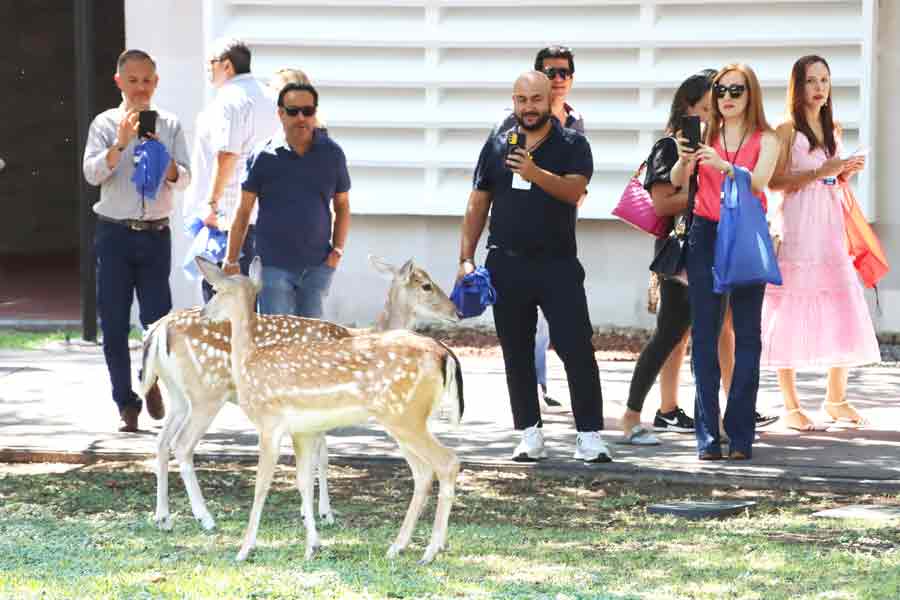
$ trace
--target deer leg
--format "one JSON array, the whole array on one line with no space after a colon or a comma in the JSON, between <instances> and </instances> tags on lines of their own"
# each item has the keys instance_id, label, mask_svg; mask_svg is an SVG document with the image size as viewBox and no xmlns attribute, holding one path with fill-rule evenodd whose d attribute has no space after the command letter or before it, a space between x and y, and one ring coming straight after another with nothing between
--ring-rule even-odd
<instances>
[{"instance_id":1,"label":"deer leg","mask_svg":"<svg viewBox=\"0 0 900 600\"><path fill-rule=\"evenodd\" d=\"M215 521L207 507L194 468L194 452L197 444L209 428L213 420L224 404L225 398L213 402L196 400L192 402L191 411L175 442L175 455L179 465L180 473L190 501L193 515L207 531L214 529Z\"/></svg>"},{"instance_id":2,"label":"deer leg","mask_svg":"<svg viewBox=\"0 0 900 600\"><path fill-rule=\"evenodd\" d=\"M155 519L157 526L162 530L172 530L172 522L169 507L168 480L168 471L172 440L187 416L187 406L183 397L177 388L167 388L167 392L171 389L176 391L166 395L170 406L162 429L157 438L157 462L156 466L157 484L157 501Z\"/></svg>"},{"instance_id":3,"label":"deer leg","mask_svg":"<svg viewBox=\"0 0 900 600\"><path fill-rule=\"evenodd\" d=\"M432 562L437 553L446 546L447 529L455 491L455 483L459 468L459 462L455 453L438 442L427 428L427 424L423 422L421 428L414 429L406 428L391 431L401 443L408 461L412 455L421 466L422 471L429 475L422 488L422 506L418 507L419 513L424 506L433 476L436 472L439 482L439 495L430 542L420 562L424 564ZM408 524L405 520L396 544L401 541L403 535L411 535L415 522L411 523L410 531L404 531ZM414 470L416 481L416 490L410 508L410 513L420 491L419 478Z\"/></svg>"},{"instance_id":4,"label":"deer leg","mask_svg":"<svg viewBox=\"0 0 900 600\"><path fill-rule=\"evenodd\" d=\"M402 435L395 435L395 431L389 430L400 443L400 448L410 467L414 478L414 491L407 512L396 539L387 551L387 558L392 559L408 546L418 520L426 504L434 476L433 470L423 461L419 459L415 451L408 448Z\"/></svg>"},{"instance_id":5,"label":"deer leg","mask_svg":"<svg viewBox=\"0 0 900 600\"><path fill-rule=\"evenodd\" d=\"M319 491L318 506L319 516L325 524L332 525L335 521L334 515L330 503L330 496L328 486L328 479L329 461L327 441L324 433L317 436L315 444L316 465L318 473Z\"/></svg>"},{"instance_id":6,"label":"deer leg","mask_svg":"<svg viewBox=\"0 0 900 600\"><path fill-rule=\"evenodd\" d=\"M280 435L275 435L271 432L260 430L260 441L259 458L254 498L249 520L242 545L236 557L236 561L244 561L255 546L262 511L273 477L275 467L279 453L279 445Z\"/></svg>"},{"instance_id":7,"label":"deer leg","mask_svg":"<svg viewBox=\"0 0 900 600\"><path fill-rule=\"evenodd\" d=\"M327 472L328 464L327 447L324 441L324 434L315 436L313 443L313 462L311 476L315 477L318 469L319 487L319 516L329 525L334 523L334 518L331 511L327 483ZM298 490L301 494L301 498L304 493L305 485L300 458L303 453L302 442L303 437L300 433L291 436L296 459L296 481Z\"/></svg>"},{"instance_id":8,"label":"deer leg","mask_svg":"<svg viewBox=\"0 0 900 600\"><path fill-rule=\"evenodd\" d=\"M306 533L306 547L305 558L309 561L320 547L320 540L317 532L313 505L314 493L314 465L318 462L317 449L319 435L314 435L296 433L292 436L295 450L297 465L297 482L300 489L303 507L302 511Z\"/></svg>"}]
</instances>

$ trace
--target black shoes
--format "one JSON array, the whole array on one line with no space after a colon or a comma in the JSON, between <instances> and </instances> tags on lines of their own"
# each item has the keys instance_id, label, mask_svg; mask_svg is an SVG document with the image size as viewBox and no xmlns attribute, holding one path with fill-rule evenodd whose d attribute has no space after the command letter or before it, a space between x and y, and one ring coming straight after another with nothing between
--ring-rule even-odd
<instances>
[{"instance_id":1,"label":"black shoes","mask_svg":"<svg viewBox=\"0 0 900 600\"><path fill-rule=\"evenodd\" d=\"M692 433L695 429L695 425L694 420L690 417L679 407L674 410L667 413L656 412L653 424L654 430L659 432L670 431L681 433Z\"/></svg>"}]
</instances>

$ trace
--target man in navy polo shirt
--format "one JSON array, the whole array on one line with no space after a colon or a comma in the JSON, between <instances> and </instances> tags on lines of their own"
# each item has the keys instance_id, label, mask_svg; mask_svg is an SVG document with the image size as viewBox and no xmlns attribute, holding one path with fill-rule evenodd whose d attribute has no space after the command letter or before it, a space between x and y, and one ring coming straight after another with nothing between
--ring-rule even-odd
<instances>
[{"instance_id":1,"label":"man in navy polo shirt","mask_svg":"<svg viewBox=\"0 0 900 600\"><path fill-rule=\"evenodd\" d=\"M535 461L546 457L537 390L534 351L537 307L541 308L549 322L557 352L565 365L577 431L575 458L587 462L609 462L612 455L599 434L603 427L601 386L591 342L592 332L584 287L585 272L577 258L575 234L576 208L594 171L590 145L583 135L551 119L551 83L545 74L532 70L519 77L514 85L513 100L519 135L525 135L525 151L517 148L510 153L506 132L499 132L486 141L478 161L462 229L459 278L474 270L475 249L490 211L489 253L486 262L499 298L494 306L494 318L503 353L515 429L522 431L522 439L511 457L517 461Z\"/></svg>"},{"instance_id":2,"label":"man in navy polo shirt","mask_svg":"<svg viewBox=\"0 0 900 600\"><path fill-rule=\"evenodd\" d=\"M227 274L239 273L238 258L251 213L258 199L259 209L256 230L257 255L261 257L263 286L260 295L260 312L264 314L290 314L321 319L324 299L328 292L334 272L342 256L350 224L349 188L350 179L343 150L322 131L316 129L317 92L312 85L289 83L281 89L278 99L278 114L285 132L256 147L248 159L241 200L232 225L224 268ZM334 213L334 225L332 229L332 206Z\"/></svg>"}]
</instances>

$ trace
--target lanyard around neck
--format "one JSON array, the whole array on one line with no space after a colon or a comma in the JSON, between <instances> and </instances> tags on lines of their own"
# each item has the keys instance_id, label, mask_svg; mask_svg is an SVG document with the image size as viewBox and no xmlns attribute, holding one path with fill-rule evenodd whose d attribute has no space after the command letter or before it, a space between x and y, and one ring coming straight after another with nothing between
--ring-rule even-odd
<instances>
[{"instance_id":1,"label":"lanyard around neck","mask_svg":"<svg viewBox=\"0 0 900 600\"><path fill-rule=\"evenodd\" d=\"M729 154L727 146L727 140L726 131L723 123L722 132L722 143L723 149L725 153L725 159L734 167L740 151L746 138L747 130L744 131L739 144L734 154L734 158L732 159L729 158Z\"/></svg>"}]
</instances>

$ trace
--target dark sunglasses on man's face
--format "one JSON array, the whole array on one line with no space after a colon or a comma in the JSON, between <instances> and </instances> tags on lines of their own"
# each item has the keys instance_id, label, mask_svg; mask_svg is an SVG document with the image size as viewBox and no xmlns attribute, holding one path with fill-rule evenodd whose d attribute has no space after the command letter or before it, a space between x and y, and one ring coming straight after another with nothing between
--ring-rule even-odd
<instances>
[{"instance_id":1,"label":"dark sunglasses on man's face","mask_svg":"<svg viewBox=\"0 0 900 600\"><path fill-rule=\"evenodd\" d=\"M568 80L572 75L572 71L567 68L561 68L547 67L543 69L543 73L552 81L558 76L564 80Z\"/></svg>"},{"instance_id":2,"label":"dark sunglasses on man's face","mask_svg":"<svg viewBox=\"0 0 900 600\"><path fill-rule=\"evenodd\" d=\"M283 107L284 112L291 117L295 117L299 114L302 113L304 117L313 117L316 113L316 106L308 106L295 107L291 107L287 106Z\"/></svg>"},{"instance_id":3,"label":"dark sunglasses on man's face","mask_svg":"<svg viewBox=\"0 0 900 600\"><path fill-rule=\"evenodd\" d=\"M723 99L727 93L734 99L740 98L746 90L746 86L741 84L734 84L727 86L716 84L714 87L714 91L718 99Z\"/></svg>"}]
</instances>

